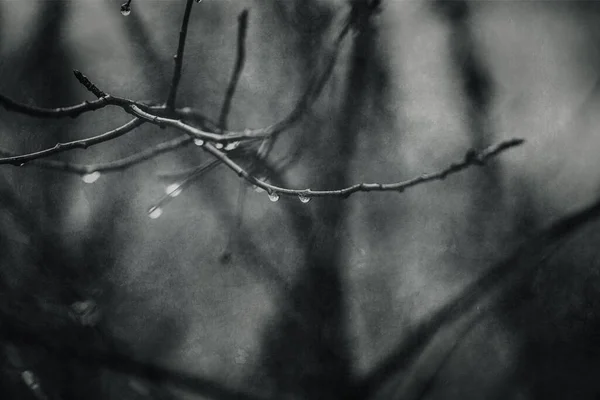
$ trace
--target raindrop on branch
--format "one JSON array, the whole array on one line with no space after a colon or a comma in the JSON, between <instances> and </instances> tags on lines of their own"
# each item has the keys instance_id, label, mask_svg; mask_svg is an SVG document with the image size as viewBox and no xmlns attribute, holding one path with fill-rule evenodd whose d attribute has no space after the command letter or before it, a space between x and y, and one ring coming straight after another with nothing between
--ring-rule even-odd
<instances>
[{"instance_id":1,"label":"raindrop on branch","mask_svg":"<svg viewBox=\"0 0 600 400\"><path fill-rule=\"evenodd\" d=\"M215 148L219 149L223 149L224 145L222 143L218 142L214 144Z\"/></svg>"},{"instance_id":2,"label":"raindrop on branch","mask_svg":"<svg viewBox=\"0 0 600 400\"><path fill-rule=\"evenodd\" d=\"M240 142L229 142L224 148L225 151L230 151L235 149L239 146Z\"/></svg>"},{"instance_id":3,"label":"raindrop on branch","mask_svg":"<svg viewBox=\"0 0 600 400\"><path fill-rule=\"evenodd\" d=\"M148 214L151 219L155 219L159 218L162 214L163 212L162 208L155 206L153 207L152 207L148 210Z\"/></svg>"},{"instance_id":4,"label":"raindrop on branch","mask_svg":"<svg viewBox=\"0 0 600 400\"><path fill-rule=\"evenodd\" d=\"M300 202L305 204L309 202L311 199L310 197L300 194L298 197L300 201Z\"/></svg>"},{"instance_id":5,"label":"raindrop on branch","mask_svg":"<svg viewBox=\"0 0 600 400\"><path fill-rule=\"evenodd\" d=\"M200 3L204 0L195 0L197 4L198 3Z\"/></svg>"},{"instance_id":6,"label":"raindrop on branch","mask_svg":"<svg viewBox=\"0 0 600 400\"><path fill-rule=\"evenodd\" d=\"M194 144L197 146L203 146L205 142L204 141L204 140L197 138L195 139L194 140Z\"/></svg>"},{"instance_id":7,"label":"raindrop on branch","mask_svg":"<svg viewBox=\"0 0 600 400\"><path fill-rule=\"evenodd\" d=\"M182 193L182 189L181 185L177 183L175 183L168 185L165 189L165 193L170 196L172 197L176 197Z\"/></svg>"},{"instance_id":8,"label":"raindrop on branch","mask_svg":"<svg viewBox=\"0 0 600 400\"><path fill-rule=\"evenodd\" d=\"M130 2L126 2L121 5L120 11L123 16L129 16L131 12L131 9Z\"/></svg>"},{"instance_id":9,"label":"raindrop on branch","mask_svg":"<svg viewBox=\"0 0 600 400\"><path fill-rule=\"evenodd\" d=\"M85 183L90 184L95 182L100 178L101 174L100 172L96 171L89 173L82 176L82 181Z\"/></svg>"},{"instance_id":10,"label":"raindrop on branch","mask_svg":"<svg viewBox=\"0 0 600 400\"><path fill-rule=\"evenodd\" d=\"M278 201L280 197L278 193L274 192L272 192L268 194L268 197L271 202L276 202Z\"/></svg>"}]
</instances>

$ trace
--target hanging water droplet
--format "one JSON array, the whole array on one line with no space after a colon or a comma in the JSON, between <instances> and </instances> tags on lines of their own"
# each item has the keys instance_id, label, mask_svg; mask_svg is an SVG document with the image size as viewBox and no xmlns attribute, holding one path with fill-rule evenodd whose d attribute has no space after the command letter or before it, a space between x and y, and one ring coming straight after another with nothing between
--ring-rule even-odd
<instances>
[{"instance_id":1,"label":"hanging water droplet","mask_svg":"<svg viewBox=\"0 0 600 400\"><path fill-rule=\"evenodd\" d=\"M180 184L178 183L174 183L169 185L165 188L165 193L170 196L172 197L176 197L182 193L182 189Z\"/></svg>"},{"instance_id":2,"label":"hanging water droplet","mask_svg":"<svg viewBox=\"0 0 600 400\"><path fill-rule=\"evenodd\" d=\"M27 370L26 370L21 373L21 376L23 380L27 386L33 389L36 389L39 385L36 376L31 371Z\"/></svg>"},{"instance_id":3,"label":"hanging water droplet","mask_svg":"<svg viewBox=\"0 0 600 400\"><path fill-rule=\"evenodd\" d=\"M126 2L121 5L120 11L123 16L127 16L130 15L131 11L131 9L130 2Z\"/></svg>"},{"instance_id":4,"label":"hanging water droplet","mask_svg":"<svg viewBox=\"0 0 600 400\"><path fill-rule=\"evenodd\" d=\"M222 143L218 142L216 143L215 144L215 148L219 149L223 149L224 145Z\"/></svg>"},{"instance_id":5,"label":"hanging water droplet","mask_svg":"<svg viewBox=\"0 0 600 400\"><path fill-rule=\"evenodd\" d=\"M300 201L300 202L305 204L309 202L311 198L305 195L301 194L298 197Z\"/></svg>"},{"instance_id":6,"label":"hanging water droplet","mask_svg":"<svg viewBox=\"0 0 600 400\"><path fill-rule=\"evenodd\" d=\"M273 202L277 202L278 201L280 197L279 194L275 192L272 192L268 194L268 196L269 200Z\"/></svg>"},{"instance_id":7,"label":"hanging water droplet","mask_svg":"<svg viewBox=\"0 0 600 400\"><path fill-rule=\"evenodd\" d=\"M82 176L82 181L85 183L89 184L93 183L99 179L101 175L101 173L97 171L95 171L90 173L89 173Z\"/></svg>"},{"instance_id":8,"label":"hanging water droplet","mask_svg":"<svg viewBox=\"0 0 600 400\"><path fill-rule=\"evenodd\" d=\"M205 142L204 141L204 140L197 138L195 139L194 140L194 144L197 146L203 146Z\"/></svg>"},{"instance_id":9,"label":"hanging water droplet","mask_svg":"<svg viewBox=\"0 0 600 400\"><path fill-rule=\"evenodd\" d=\"M148 214L151 219L155 219L159 218L162 214L163 212L162 208L156 206L149 208Z\"/></svg>"},{"instance_id":10,"label":"hanging water droplet","mask_svg":"<svg viewBox=\"0 0 600 400\"><path fill-rule=\"evenodd\" d=\"M230 151L236 149L240 144L240 142L229 142L224 148L225 151Z\"/></svg>"}]
</instances>

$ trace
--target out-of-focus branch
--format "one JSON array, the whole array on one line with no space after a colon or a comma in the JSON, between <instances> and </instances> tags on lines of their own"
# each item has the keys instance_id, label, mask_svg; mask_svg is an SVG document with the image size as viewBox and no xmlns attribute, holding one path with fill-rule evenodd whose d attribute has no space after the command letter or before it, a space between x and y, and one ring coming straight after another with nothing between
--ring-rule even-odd
<instances>
[{"instance_id":1,"label":"out-of-focus branch","mask_svg":"<svg viewBox=\"0 0 600 400\"><path fill-rule=\"evenodd\" d=\"M470 284L451 301L447 303L407 334L397 348L388 354L384 360L362 379L356 388L354 399L358 400L375 398L375 393L388 379L402 377L401 372L407 368L440 330L451 327L460 317L473 318L493 307L512 305L512 307L520 306L514 291L527 285L539 270L556 251L579 230L597 221L600 217L600 197L585 208L563 217L547 227L535 233L512 254L508 258L487 270L483 275Z\"/></svg>"},{"instance_id":2,"label":"out-of-focus branch","mask_svg":"<svg viewBox=\"0 0 600 400\"><path fill-rule=\"evenodd\" d=\"M183 59L190 16L193 3L194 0L187 0L179 36L177 52L174 56L174 69L171 86L168 97L166 101L166 105L167 109L172 110L174 109L178 87L180 82L183 63Z\"/></svg>"},{"instance_id":3,"label":"out-of-focus branch","mask_svg":"<svg viewBox=\"0 0 600 400\"><path fill-rule=\"evenodd\" d=\"M185 188L190 185L193 181L197 179L221 164L221 160L214 160L212 161L194 168L191 170L172 175L178 178L184 177L182 181L170 187L169 191L150 208L150 212L159 208L163 207L181 192Z\"/></svg>"},{"instance_id":4,"label":"out-of-focus branch","mask_svg":"<svg viewBox=\"0 0 600 400\"><path fill-rule=\"evenodd\" d=\"M219 120L219 123L222 129L226 129L227 125L227 120L229 115L231 104L245 61L245 56L246 52L245 47L245 43L247 34L248 22L248 10L243 10L238 19L237 56L230 81L226 91L225 98L222 108Z\"/></svg>"},{"instance_id":5,"label":"out-of-focus branch","mask_svg":"<svg viewBox=\"0 0 600 400\"><path fill-rule=\"evenodd\" d=\"M82 149L86 149L91 146L117 138L130 132L144 123L145 122L137 118L134 118L127 123L113 130L89 138L63 143L58 143L53 147L26 154L16 155L0 158L0 164L9 164L19 166L30 161L78 148Z\"/></svg>"},{"instance_id":6,"label":"out-of-focus branch","mask_svg":"<svg viewBox=\"0 0 600 400\"><path fill-rule=\"evenodd\" d=\"M263 395L250 393L234 388L228 387L211 379L183 372L170 369L134 359L117 351L106 351L65 341L58 341L52 336L24 325L20 319L2 309L1 314L3 323L0 332L0 339L19 345L42 350L50 357L55 357L60 360L73 360L82 365L95 367L108 370L128 376L150 381L154 383L172 385L192 392L209 399L226 400L224 399L261 400L270 398Z\"/></svg>"}]
</instances>

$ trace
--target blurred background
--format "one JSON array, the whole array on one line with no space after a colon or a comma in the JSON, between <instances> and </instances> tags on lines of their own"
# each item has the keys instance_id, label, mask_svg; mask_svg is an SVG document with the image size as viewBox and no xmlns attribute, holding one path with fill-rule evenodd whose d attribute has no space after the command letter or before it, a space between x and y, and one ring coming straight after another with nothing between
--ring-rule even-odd
<instances>
[{"instance_id":1,"label":"blurred background","mask_svg":"<svg viewBox=\"0 0 600 400\"><path fill-rule=\"evenodd\" d=\"M102 174L96 182L86 185L80 176L28 166L0 168L1 364L0 388L9 398L88 399L206 399L245 398L302 399L535 399L600 399L600 350L598 343L600 288L596 242L600 226L593 222L558 246L536 248L527 260L514 259L514 269L534 263L538 271L515 293L513 306L494 306L472 320L450 326L404 367L384 372L377 386L363 391L363 384L429 318L543 227L597 200L600 181L598 123L600 7L597 2L382 0L380 10L343 41L339 59L321 95L297 125L281 135L268 157L289 162L269 180L292 188L334 189L360 182L393 182L436 171L462 159L468 148L480 149L507 138L521 137L528 141L486 165L401 193L359 193L347 199L317 197L306 204L287 196L274 203L222 166L208 173L170 202L156 220L147 215L169 183L158 174L182 171L211 159L192 145L120 172ZM94 99L72 76L77 68L108 94L161 103L168 92L185 1L133 0L129 16L120 14L121 1L5 1L0 2L0 92L18 102L43 107L60 107ZM193 5L177 106L192 107L217 121L236 58L238 14L249 9L245 62L227 124L230 129L258 128L279 121L290 112L323 62L351 7L343 0L205 0ZM0 147L19 154L113 129L129 120L120 108L108 107L73 119L40 119L0 109ZM124 137L91 148L61 154L53 159L88 164L116 160L179 135L146 124Z\"/></svg>"}]
</instances>

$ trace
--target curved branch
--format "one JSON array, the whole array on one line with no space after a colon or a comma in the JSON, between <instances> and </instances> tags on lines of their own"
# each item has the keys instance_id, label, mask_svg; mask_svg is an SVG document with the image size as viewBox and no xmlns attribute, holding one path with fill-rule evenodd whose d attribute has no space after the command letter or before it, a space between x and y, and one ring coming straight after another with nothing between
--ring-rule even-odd
<instances>
[{"instance_id":1,"label":"curved branch","mask_svg":"<svg viewBox=\"0 0 600 400\"><path fill-rule=\"evenodd\" d=\"M104 98L85 102L71 106L54 108L44 108L35 106L31 106L20 103L0 93L0 103L5 109L34 117L45 118L63 118L68 117L75 118L84 113L97 110L105 107L110 104Z\"/></svg>"},{"instance_id":2,"label":"curved branch","mask_svg":"<svg viewBox=\"0 0 600 400\"><path fill-rule=\"evenodd\" d=\"M93 137L64 143L58 143L53 147L26 154L0 158L0 164L9 164L19 166L27 162L52 155L60 153L77 148L86 149L91 146L114 139L128 133L143 124L145 122L137 118L135 118L127 123L115 129Z\"/></svg>"},{"instance_id":3,"label":"curved branch","mask_svg":"<svg viewBox=\"0 0 600 400\"><path fill-rule=\"evenodd\" d=\"M463 161L451 164L448 168L438 172L426 174L404 181L392 183L360 183L342 189L330 190L291 189L275 186L258 179L249 173L225 154L208 142L201 147L221 161L242 178L272 194L291 196L298 196L303 198L320 197L341 197L346 198L353 193L379 191L402 192L411 187L437 180L443 180L448 176L464 170L471 166L483 166L488 160L509 149L524 144L524 139L512 139L498 143L478 152L472 149L467 152Z\"/></svg>"},{"instance_id":4,"label":"curved branch","mask_svg":"<svg viewBox=\"0 0 600 400\"><path fill-rule=\"evenodd\" d=\"M77 164L55 160L37 159L30 162L31 165L45 169L55 170L73 173L82 175L94 172L116 172L124 170L168 152L175 150L191 143L192 139L188 135L183 135L169 141L164 142L152 147L118 160L103 163L93 164ZM15 154L0 149L0 155L7 157L11 157Z\"/></svg>"}]
</instances>

